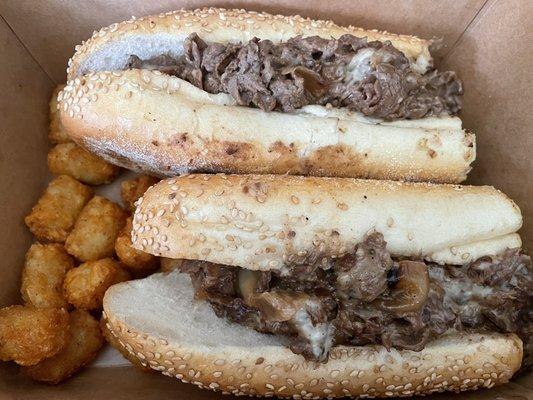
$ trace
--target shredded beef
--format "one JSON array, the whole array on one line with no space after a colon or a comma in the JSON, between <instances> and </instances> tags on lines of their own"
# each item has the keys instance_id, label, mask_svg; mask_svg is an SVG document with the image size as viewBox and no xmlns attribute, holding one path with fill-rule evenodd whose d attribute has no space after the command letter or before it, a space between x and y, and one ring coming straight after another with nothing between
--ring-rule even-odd
<instances>
[{"instance_id":1,"label":"shredded beef","mask_svg":"<svg viewBox=\"0 0 533 400\"><path fill-rule=\"evenodd\" d=\"M336 276L336 293L337 297L344 300L351 299L358 300L362 302L372 302L387 289L387 276L393 265L392 259L386 248L386 243L383 239L383 236L378 234L372 234L363 242L356 247L355 252L337 260L334 264L334 269Z\"/></svg>"},{"instance_id":2,"label":"shredded beef","mask_svg":"<svg viewBox=\"0 0 533 400\"><path fill-rule=\"evenodd\" d=\"M443 294L439 312L431 312L433 321L433 315L443 318L444 314L455 315L455 326L467 328L477 328L481 327L491 330L517 333L523 341L525 357L523 365L528 367L533 364L533 341L530 336L533 331L533 267L530 257L515 249L509 249L495 257L483 257L463 267L435 267L428 269L433 283Z\"/></svg>"},{"instance_id":3,"label":"shredded beef","mask_svg":"<svg viewBox=\"0 0 533 400\"><path fill-rule=\"evenodd\" d=\"M333 259L326 265L295 265L280 271L258 272L254 295L261 300L248 305L239 288L239 268L194 261L185 262L181 269L190 274L198 297L208 300L217 315L264 333L276 334L285 338L292 351L310 360L326 361L330 346L380 344L390 348L420 351L430 339L438 337L450 329L513 332L523 339L526 355L530 355L533 347L530 337L533 332L533 267L530 258L516 249L508 250L495 257L484 257L461 267L429 264L425 270L429 275L429 284L424 303L413 309L387 307L398 292L402 278L402 265L418 264L417 269L425 267L419 262L394 261L391 257L381 234L375 233L370 235L349 254L339 259ZM271 300L281 296L275 305L284 304L293 310L289 316L277 317L261 305L267 298ZM532 362L526 357L526 365Z\"/></svg>"},{"instance_id":4,"label":"shredded beef","mask_svg":"<svg viewBox=\"0 0 533 400\"><path fill-rule=\"evenodd\" d=\"M280 43L254 38L245 43L235 44L205 43L195 32L184 40L183 56L173 57L164 54L144 61L132 54L125 68L157 69L164 73L177 76L210 93L226 93L232 96L239 105L257 107L265 111L291 111L310 104L331 105L361 112L366 115L388 120L421 118L427 116L437 116L444 113L454 115L461 110L462 84L454 72L432 70L423 75L413 70L407 57L388 42L371 41L346 34L337 39L325 39L317 36L305 37L298 36Z\"/></svg>"}]
</instances>

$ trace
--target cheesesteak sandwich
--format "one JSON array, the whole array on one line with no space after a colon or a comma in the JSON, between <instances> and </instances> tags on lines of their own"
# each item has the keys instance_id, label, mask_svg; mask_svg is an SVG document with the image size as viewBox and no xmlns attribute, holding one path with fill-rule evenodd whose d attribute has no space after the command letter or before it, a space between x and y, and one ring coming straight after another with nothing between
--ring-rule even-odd
<instances>
[{"instance_id":1,"label":"cheesesteak sandwich","mask_svg":"<svg viewBox=\"0 0 533 400\"><path fill-rule=\"evenodd\" d=\"M206 388L237 394L291 396L296 398L409 395L490 387L507 381L521 365L523 354L531 348L533 271L531 259L520 251L521 242L517 232L522 222L520 211L511 200L495 188L349 179L263 175L206 175L198 174L164 180L147 191L139 201L133 221L132 242L136 248L160 256L184 260L177 271L111 287L103 301L108 328L131 354L156 370Z\"/></svg>"},{"instance_id":2,"label":"cheesesteak sandwich","mask_svg":"<svg viewBox=\"0 0 533 400\"><path fill-rule=\"evenodd\" d=\"M462 84L453 71L440 72L433 68L427 41L412 37L338 26L330 22L234 10L209 8L190 11L178 11L114 24L97 32L77 49L69 64L67 85L58 97L62 123L75 141L110 161L126 167L165 176L188 172L264 173L456 182L464 180L475 157L475 137L462 129L461 120L455 116L461 108Z\"/></svg>"}]
</instances>

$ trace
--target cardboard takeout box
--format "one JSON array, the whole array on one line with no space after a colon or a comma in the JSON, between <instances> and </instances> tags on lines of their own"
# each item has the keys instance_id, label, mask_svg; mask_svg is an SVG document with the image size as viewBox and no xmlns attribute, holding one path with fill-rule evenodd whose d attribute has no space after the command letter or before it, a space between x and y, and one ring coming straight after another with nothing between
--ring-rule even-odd
<instances>
[{"instance_id":1,"label":"cardboard takeout box","mask_svg":"<svg viewBox=\"0 0 533 400\"><path fill-rule=\"evenodd\" d=\"M48 116L48 101L55 85L65 81L65 66L76 44L89 37L93 30L128 18L185 7L194 8L209 5L307 16L322 19L332 19L336 22L441 40L442 45L434 54L437 67L457 70L465 85L464 109L461 115L465 127L477 134L478 157L468 183L494 185L514 199L521 208L525 222L521 232L525 249L533 250L533 184L528 178L533 171L533 159L528 152L533 150L532 127L533 98L530 94L533 38L530 21L533 15L533 2L521 0L444 0L431 2L423 0L392 2L386 0L330 1L317 0L267 1L182 1L164 0L156 2L115 0L63 1L4 0L0 4L0 149L0 255L0 306L19 302L20 273L24 254L33 238L22 221L44 188L49 177L46 167ZM142 373L130 367L120 357L108 352L90 367L57 388L35 383L21 375L14 364L0 363L0 399L79 399L106 398L121 399L170 398L213 399L222 395L203 391L155 373ZM533 380L530 375L520 377L505 387L456 396L461 399L533 399ZM456 398L444 393L434 399Z\"/></svg>"}]
</instances>

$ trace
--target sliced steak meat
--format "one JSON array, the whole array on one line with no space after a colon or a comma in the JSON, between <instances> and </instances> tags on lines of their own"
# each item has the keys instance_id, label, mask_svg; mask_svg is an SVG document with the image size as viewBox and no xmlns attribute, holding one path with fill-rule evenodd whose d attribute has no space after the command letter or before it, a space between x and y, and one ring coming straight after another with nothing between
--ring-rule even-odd
<instances>
[{"instance_id":1,"label":"sliced steak meat","mask_svg":"<svg viewBox=\"0 0 533 400\"><path fill-rule=\"evenodd\" d=\"M384 293L387 288L387 276L393 265L393 261L389 253L386 249L386 244L382 235L374 233L368 236L365 241L356 246L355 252L339 259L334 262L334 272L336 276L336 294L339 299L344 300L352 299L359 300L363 302L371 302Z\"/></svg>"},{"instance_id":2,"label":"sliced steak meat","mask_svg":"<svg viewBox=\"0 0 533 400\"><path fill-rule=\"evenodd\" d=\"M450 329L515 332L522 338L527 355L531 355L533 326L533 270L531 259L516 249L508 250L495 257L483 257L465 266L442 266L415 261L392 259L381 234L373 233L342 258L332 259L327 264L299 265L288 266L280 271L260 272L197 261L183 262L182 271L190 274L198 297L209 301L217 315L261 332L280 335L292 351L310 360L325 362L331 346L381 344L389 348L421 350L430 339L438 337ZM526 365L532 361L526 358Z\"/></svg>"},{"instance_id":3,"label":"sliced steak meat","mask_svg":"<svg viewBox=\"0 0 533 400\"><path fill-rule=\"evenodd\" d=\"M205 43L195 32L185 38L182 56L174 57L165 54L145 60L132 54L125 68L157 69L164 73L177 76L210 93L226 93L232 96L239 105L257 107L265 111L284 111L289 112L310 104L331 105L361 112L366 115L388 120L420 118L445 114L454 115L461 110L462 83L453 72L432 70L423 75L414 71L407 57L388 42L371 41L346 34L337 39L325 39L317 36L305 37L298 36L280 43L254 38L247 42L238 44Z\"/></svg>"}]
</instances>

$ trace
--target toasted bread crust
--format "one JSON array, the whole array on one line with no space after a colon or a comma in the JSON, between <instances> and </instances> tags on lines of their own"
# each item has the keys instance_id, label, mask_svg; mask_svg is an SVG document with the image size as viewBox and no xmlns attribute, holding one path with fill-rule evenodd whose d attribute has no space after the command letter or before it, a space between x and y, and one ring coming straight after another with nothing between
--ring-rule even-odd
<instances>
[{"instance_id":1,"label":"toasted bread crust","mask_svg":"<svg viewBox=\"0 0 533 400\"><path fill-rule=\"evenodd\" d=\"M460 246L463 255L476 247L480 256L494 254L507 244L520 243L513 234L521 227L522 219L519 208L504 194L489 186L482 187L332 178L300 177L273 175L206 175L198 174L179 177L163 181L149 189L138 203L133 222L132 241L134 247L153 254L170 258L199 259L217 263L259 270L281 269L287 264L320 261L322 257L339 257L349 252L372 231L383 233L389 251L394 256L432 259L434 252L439 263L464 264L466 259L457 259L453 247Z\"/></svg>"},{"instance_id":2,"label":"toasted bread crust","mask_svg":"<svg viewBox=\"0 0 533 400\"><path fill-rule=\"evenodd\" d=\"M379 124L344 110L333 111L321 106L314 106L297 113L266 112L253 108L237 106L231 96L224 93L212 95L178 78L146 69L95 73L70 81L59 97L61 120L73 140L106 160L127 168L162 176L172 176L186 172L266 173L444 182L460 182L465 179L475 158L475 137L461 128L460 119L448 117Z\"/></svg>"},{"instance_id":3,"label":"toasted bread crust","mask_svg":"<svg viewBox=\"0 0 533 400\"><path fill-rule=\"evenodd\" d=\"M255 37L277 41L287 40L298 35L309 36L317 35L326 38L339 37L346 33L361 37L367 37L369 41L391 41L393 45L405 54L420 69L425 69L431 62L431 57L428 49L430 42L413 36L392 34L375 30L366 30L351 26L342 28L331 21L315 20L298 16L285 16L234 9L210 8L203 8L194 10L180 10L139 18L113 24L94 32L91 38L76 48L76 52L69 62L68 78L72 79L88 72L87 59L110 43L134 36L139 37L151 35L177 35L184 36L196 32L209 42L247 41Z\"/></svg>"}]
</instances>

